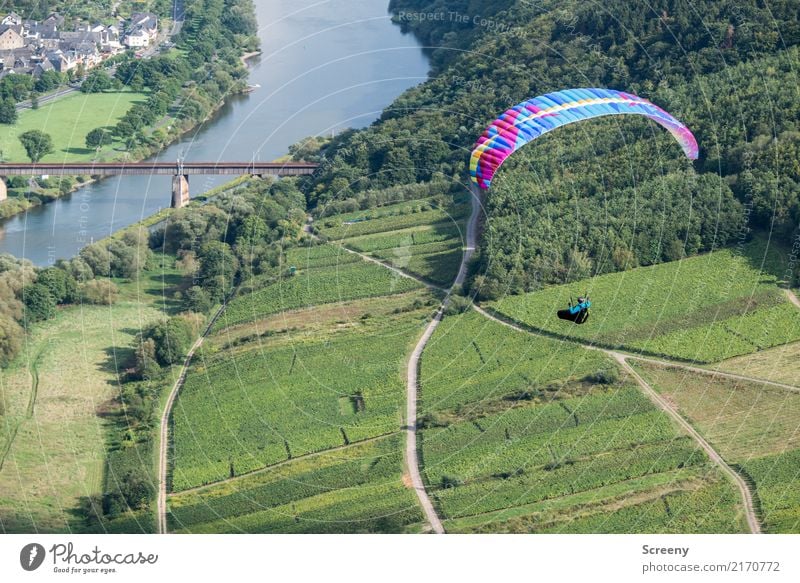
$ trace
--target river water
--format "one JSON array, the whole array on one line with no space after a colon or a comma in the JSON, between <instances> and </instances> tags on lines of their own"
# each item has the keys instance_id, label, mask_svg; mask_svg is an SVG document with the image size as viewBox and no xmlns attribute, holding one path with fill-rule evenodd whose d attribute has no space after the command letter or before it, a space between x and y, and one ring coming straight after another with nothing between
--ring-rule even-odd
<instances>
[{"instance_id":1,"label":"river water","mask_svg":"<svg viewBox=\"0 0 800 583\"><path fill-rule=\"evenodd\" d=\"M414 36L402 34L390 21L385 0L256 0L262 54L250 60L250 83L261 86L251 94L232 96L211 120L156 155L157 160L175 161L179 156L191 161L229 161L272 160L284 154L290 145L310 135L328 135L343 128L368 126L404 90L425 80L429 64ZM171 204L171 177L128 176L103 180L58 200L9 219L0 224L0 251L27 258L37 265L49 265L58 258L72 257L85 245L144 218ZM231 178L223 177L190 176L190 191L194 196Z\"/></svg>"}]
</instances>

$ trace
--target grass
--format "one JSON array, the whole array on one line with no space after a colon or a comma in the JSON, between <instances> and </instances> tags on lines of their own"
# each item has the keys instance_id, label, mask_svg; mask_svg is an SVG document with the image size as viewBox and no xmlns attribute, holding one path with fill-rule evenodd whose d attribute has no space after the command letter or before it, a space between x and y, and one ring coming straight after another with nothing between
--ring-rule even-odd
<instances>
[{"instance_id":1,"label":"grass","mask_svg":"<svg viewBox=\"0 0 800 583\"><path fill-rule=\"evenodd\" d=\"M737 463L753 458L774 454L789 449L800 448L800 392L744 381L706 375L631 360L631 364L650 383L652 387L677 407L681 414L688 418L692 423L727 461Z\"/></svg>"},{"instance_id":2,"label":"grass","mask_svg":"<svg viewBox=\"0 0 800 583\"><path fill-rule=\"evenodd\" d=\"M420 405L422 412L445 410L461 407L468 411L489 402L504 398L520 391L545 394L557 392L565 381L581 379L590 374L616 366L600 352L585 350L563 341L540 338L512 330L485 318L476 312L470 311L460 316L445 318L424 351L421 364L422 391Z\"/></svg>"},{"instance_id":3,"label":"grass","mask_svg":"<svg viewBox=\"0 0 800 583\"><path fill-rule=\"evenodd\" d=\"M767 248L764 240L756 239L744 247L743 253L728 249L675 262L600 276L572 284L551 287L540 292L503 298L491 304L493 309L530 327L550 333L611 347L622 347L635 351L704 363L714 362L800 339L800 314L778 287L779 277L772 274L785 272L784 259L779 249ZM588 325L576 326L557 319L555 312L566 305L570 296L575 297L589 291L593 305Z\"/></svg>"},{"instance_id":4,"label":"grass","mask_svg":"<svg viewBox=\"0 0 800 583\"><path fill-rule=\"evenodd\" d=\"M280 312L357 299L403 293L422 287L419 283L364 260L350 261L342 265L336 264L335 256L342 251L328 247L325 251L316 248L315 253L332 253L325 260L334 264L298 270L295 275L285 275L276 282L262 287L251 293L240 295L231 301L215 325L215 330L259 319Z\"/></svg>"},{"instance_id":5,"label":"grass","mask_svg":"<svg viewBox=\"0 0 800 583\"><path fill-rule=\"evenodd\" d=\"M800 526L800 428L800 393L785 389L749 382L708 376L642 363L632 362L643 377L661 394L676 406L732 466L753 486L755 499L765 531L797 533Z\"/></svg>"},{"instance_id":6,"label":"grass","mask_svg":"<svg viewBox=\"0 0 800 583\"><path fill-rule=\"evenodd\" d=\"M288 529L297 532L395 532L422 520L413 492L402 486L402 434L394 434L387 437L310 457L291 461L271 469L198 490L176 494L170 497L170 529L182 532L262 532ZM357 508L350 508L345 520L330 515L339 501L358 497L363 505ZM395 512L387 512L385 500L380 500L372 493L378 490L382 497L388 492Z\"/></svg>"},{"instance_id":7,"label":"grass","mask_svg":"<svg viewBox=\"0 0 800 583\"><path fill-rule=\"evenodd\" d=\"M52 532L79 531L86 528L76 512L82 497L105 491L107 446L112 420L108 414L112 410L111 401L117 394L118 367L130 354L133 337L144 326L161 316L161 294L171 295L169 287L163 289L160 270L144 274L140 280L123 284L120 302L112 306L80 306L61 308L54 319L35 326L25 353L0 374L0 387L6 408L2 421L6 428L17 427L13 441L8 444L9 431L4 432L4 442L8 449L0 474L0 525L5 532ZM145 475L151 475L151 459L144 458L134 462ZM169 267L165 275L169 283L175 272Z\"/></svg>"},{"instance_id":8,"label":"grass","mask_svg":"<svg viewBox=\"0 0 800 583\"><path fill-rule=\"evenodd\" d=\"M114 126L135 103L143 102L147 94L132 92L85 94L78 92L50 103L41 105L37 110L28 109L20 113L16 124L5 129L0 136L0 146L6 161L25 162L29 161L18 136L29 130L41 130L51 135L54 146L54 152L44 157L41 162L75 162L90 161L96 157L95 150L85 148L85 137L92 130L98 127ZM114 143L100 152L102 158L113 154Z\"/></svg>"},{"instance_id":9,"label":"grass","mask_svg":"<svg viewBox=\"0 0 800 583\"><path fill-rule=\"evenodd\" d=\"M765 530L772 533L800 533L800 450L794 449L774 455L748 461L738 465L737 469L744 474L755 484L762 522Z\"/></svg>"},{"instance_id":10,"label":"grass","mask_svg":"<svg viewBox=\"0 0 800 583\"><path fill-rule=\"evenodd\" d=\"M173 411L175 448L172 490L178 491L259 469L285 460L395 432L402 424L405 357L431 313L431 307L405 295L384 298L385 308L381 316L364 313L353 321L332 320L327 330L317 328L310 334L288 330L275 332L267 330L256 336L247 335L232 343L225 332L219 335L226 343L210 338L208 348L194 361ZM308 312L308 321L316 321L313 312Z\"/></svg>"},{"instance_id":11,"label":"grass","mask_svg":"<svg viewBox=\"0 0 800 583\"><path fill-rule=\"evenodd\" d=\"M738 357L721 362L717 366L720 370L792 385L800 385L800 342L795 342L752 354Z\"/></svg>"},{"instance_id":12,"label":"grass","mask_svg":"<svg viewBox=\"0 0 800 583\"><path fill-rule=\"evenodd\" d=\"M678 430L602 353L515 331L471 312L446 318L423 354L421 370L423 477L447 528L457 532L542 532L561 529L583 532L674 532L739 532L743 530L735 488L725 481L694 442ZM694 512L712 496L721 500L698 518ZM629 509L646 509L640 517ZM664 504L667 497L674 498L675 504Z\"/></svg>"}]
</instances>

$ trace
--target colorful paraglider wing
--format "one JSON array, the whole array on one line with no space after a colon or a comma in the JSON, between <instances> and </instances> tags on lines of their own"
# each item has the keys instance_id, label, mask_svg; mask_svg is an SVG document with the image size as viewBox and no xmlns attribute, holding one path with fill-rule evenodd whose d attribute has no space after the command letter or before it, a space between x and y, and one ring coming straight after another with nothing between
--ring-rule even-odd
<instances>
[{"instance_id":1,"label":"colorful paraglider wing","mask_svg":"<svg viewBox=\"0 0 800 583\"><path fill-rule=\"evenodd\" d=\"M564 90L533 98L506 111L488 127L477 141L470 160L470 174L473 181L483 189L488 189L495 172L512 153L532 140L556 128L570 123L607 115L643 115L665 127L677 140L688 158L693 160L698 158L698 144L689 129L678 120L662 109L648 101L635 95L614 90L590 88Z\"/></svg>"}]
</instances>

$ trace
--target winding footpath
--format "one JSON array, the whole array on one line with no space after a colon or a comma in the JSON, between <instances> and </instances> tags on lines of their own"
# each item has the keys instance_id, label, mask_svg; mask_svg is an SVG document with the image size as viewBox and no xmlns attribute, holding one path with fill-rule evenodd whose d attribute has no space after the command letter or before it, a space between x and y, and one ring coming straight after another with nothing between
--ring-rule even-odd
<instances>
[{"instance_id":1,"label":"winding footpath","mask_svg":"<svg viewBox=\"0 0 800 583\"><path fill-rule=\"evenodd\" d=\"M466 276L468 264L476 248L478 216L481 208L479 195L473 187L471 193L471 213L467 224L466 243L458 273L444 300L412 352L407 367L407 392L406 425L407 436L405 452L405 460L412 486L416 493L429 523L434 533L441 534L445 532L443 526L425 489L419 468L419 459L417 443L417 404L419 388L419 362L424 348L442 319L443 313L450 299L453 287L462 285Z\"/></svg>"},{"instance_id":2,"label":"winding footpath","mask_svg":"<svg viewBox=\"0 0 800 583\"><path fill-rule=\"evenodd\" d=\"M760 379L694 367L678 363L636 356L601 348L575 341L585 348L600 351L615 359L620 365L637 383L649 399L676 422L706 453L712 461L720 467L722 471L730 477L736 485L741 495L748 527L751 533L760 534L761 530L754 504L752 491L745 481L677 410L645 381L629 364L628 359L714 376L719 376L765 384L769 384L795 391L799 388ZM528 334L539 336L534 332L503 318L499 317L473 304L474 309L489 319L513 329Z\"/></svg>"},{"instance_id":3,"label":"winding footpath","mask_svg":"<svg viewBox=\"0 0 800 583\"><path fill-rule=\"evenodd\" d=\"M159 485L157 503L158 525L158 534L167 534L167 484L169 437L169 420L171 412L178 394L185 381L192 360L195 353L202 345L214 324L225 308L227 299L214 314L201 335L192 346L185 357L180 373L169 394L160 422L159 470L158 477Z\"/></svg>"}]
</instances>

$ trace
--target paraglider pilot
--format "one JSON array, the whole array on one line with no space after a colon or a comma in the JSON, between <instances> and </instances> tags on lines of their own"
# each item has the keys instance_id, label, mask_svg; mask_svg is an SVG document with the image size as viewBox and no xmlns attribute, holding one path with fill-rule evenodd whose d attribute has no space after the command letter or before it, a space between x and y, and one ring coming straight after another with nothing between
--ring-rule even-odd
<instances>
[{"instance_id":1,"label":"paraglider pilot","mask_svg":"<svg viewBox=\"0 0 800 583\"><path fill-rule=\"evenodd\" d=\"M583 324L589 319L589 309L591 305L588 295L585 297L579 297L577 304L573 304L572 298L571 298L567 309L557 311L558 318L565 320L571 321L577 324Z\"/></svg>"}]
</instances>

